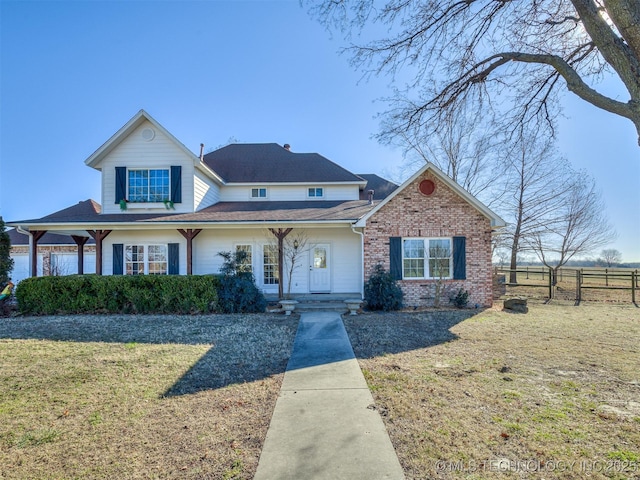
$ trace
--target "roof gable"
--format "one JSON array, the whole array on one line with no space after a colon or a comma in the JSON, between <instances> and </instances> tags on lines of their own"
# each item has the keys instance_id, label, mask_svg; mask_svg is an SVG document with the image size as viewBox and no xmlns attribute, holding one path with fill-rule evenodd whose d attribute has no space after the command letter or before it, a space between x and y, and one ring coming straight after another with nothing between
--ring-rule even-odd
<instances>
[{"instance_id":1,"label":"roof gable","mask_svg":"<svg viewBox=\"0 0 640 480\"><path fill-rule=\"evenodd\" d=\"M361 227L366 226L366 221L374 215L379 210L407 187L413 183L418 177L428 170L442 181L460 196L464 200L485 216L490 219L492 228L498 228L506 226L506 222L498 215L481 202L431 163L427 163L378 204L358 221L356 226Z\"/></svg>"},{"instance_id":2,"label":"roof gable","mask_svg":"<svg viewBox=\"0 0 640 480\"><path fill-rule=\"evenodd\" d=\"M231 144L204 155L204 163L229 183L319 183L342 182L364 184L366 181L317 153L294 153L275 143L265 143L263 144Z\"/></svg>"},{"instance_id":3,"label":"roof gable","mask_svg":"<svg viewBox=\"0 0 640 480\"><path fill-rule=\"evenodd\" d=\"M85 160L85 164L93 168L100 169L100 164L105 157L111 152L142 124L146 121L150 123L173 143L190 158L197 164L200 159L167 130L145 111L142 109L133 117L108 140L89 157Z\"/></svg>"}]
</instances>

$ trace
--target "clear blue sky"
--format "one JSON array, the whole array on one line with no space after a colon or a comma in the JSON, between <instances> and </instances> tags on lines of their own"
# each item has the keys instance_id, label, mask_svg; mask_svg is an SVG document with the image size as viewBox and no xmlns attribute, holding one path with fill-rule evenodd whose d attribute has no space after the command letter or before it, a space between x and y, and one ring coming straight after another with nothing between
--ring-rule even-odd
<instances>
[{"instance_id":1,"label":"clear blue sky","mask_svg":"<svg viewBox=\"0 0 640 480\"><path fill-rule=\"evenodd\" d=\"M290 143L293 151L320 153L356 173L387 174L403 163L400 151L378 145L371 137L379 130L376 115L386 107L376 100L389 94L388 78L363 81L338 51L344 44L339 36L332 38L295 0L274 2L262 1L147 1L122 2L110 1L0 1L1 30L0 153L0 213L6 221L40 217L89 198L100 200L100 173L84 165L84 161L142 107L196 154L202 141L208 150L226 144L231 137L241 142L265 142ZM565 95L567 120L561 123L560 149L576 168L583 168L596 178L604 196L611 221L620 236L610 247L620 250L625 261L640 261L640 151L632 124Z\"/></svg>"}]
</instances>

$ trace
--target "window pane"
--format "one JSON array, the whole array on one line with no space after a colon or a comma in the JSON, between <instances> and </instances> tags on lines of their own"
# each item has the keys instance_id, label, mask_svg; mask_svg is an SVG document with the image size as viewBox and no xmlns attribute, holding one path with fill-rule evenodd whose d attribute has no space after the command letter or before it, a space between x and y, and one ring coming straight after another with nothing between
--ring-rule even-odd
<instances>
[{"instance_id":1,"label":"window pane","mask_svg":"<svg viewBox=\"0 0 640 480\"><path fill-rule=\"evenodd\" d=\"M318 248L314 248L314 258L313 262L314 268L320 268L322 269L327 268L326 263L326 255L327 253L325 248L319 247Z\"/></svg>"},{"instance_id":2,"label":"window pane","mask_svg":"<svg viewBox=\"0 0 640 480\"><path fill-rule=\"evenodd\" d=\"M148 274L152 275L167 274L167 254L165 245L151 245L148 249Z\"/></svg>"},{"instance_id":3,"label":"window pane","mask_svg":"<svg viewBox=\"0 0 640 480\"><path fill-rule=\"evenodd\" d=\"M432 278L449 278L451 275L451 243L450 239L431 239L429 242L429 276Z\"/></svg>"},{"instance_id":4,"label":"window pane","mask_svg":"<svg viewBox=\"0 0 640 480\"><path fill-rule=\"evenodd\" d=\"M149 170L149 196L148 198L150 202L161 202L165 200L169 200L169 170Z\"/></svg>"},{"instance_id":5,"label":"window pane","mask_svg":"<svg viewBox=\"0 0 640 480\"><path fill-rule=\"evenodd\" d=\"M446 278L450 277L450 259L430 259L429 262L430 273L432 278Z\"/></svg>"},{"instance_id":6,"label":"window pane","mask_svg":"<svg viewBox=\"0 0 640 480\"><path fill-rule=\"evenodd\" d=\"M434 239L429 241L429 258L447 258L451 256L450 239Z\"/></svg>"},{"instance_id":7,"label":"window pane","mask_svg":"<svg viewBox=\"0 0 640 480\"><path fill-rule=\"evenodd\" d=\"M420 239L415 239L413 240L404 240L404 258L424 258L424 241Z\"/></svg>"},{"instance_id":8,"label":"window pane","mask_svg":"<svg viewBox=\"0 0 640 480\"><path fill-rule=\"evenodd\" d=\"M252 245L236 245L236 252L244 252L244 258L241 262L240 267L241 267L241 271L246 272L252 272Z\"/></svg>"},{"instance_id":9,"label":"window pane","mask_svg":"<svg viewBox=\"0 0 640 480\"><path fill-rule=\"evenodd\" d=\"M125 248L125 273L128 275L136 275L144 273L144 246L128 245Z\"/></svg>"},{"instance_id":10,"label":"window pane","mask_svg":"<svg viewBox=\"0 0 640 480\"><path fill-rule=\"evenodd\" d=\"M263 248L263 283L267 285L273 285L278 284L278 248L273 245L265 245Z\"/></svg>"},{"instance_id":11,"label":"window pane","mask_svg":"<svg viewBox=\"0 0 640 480\"><path fill-rule=\"evenodd\" d=\"M404 278L424 278L424 259L404 259Z\"/></svg>"}]
</instances>

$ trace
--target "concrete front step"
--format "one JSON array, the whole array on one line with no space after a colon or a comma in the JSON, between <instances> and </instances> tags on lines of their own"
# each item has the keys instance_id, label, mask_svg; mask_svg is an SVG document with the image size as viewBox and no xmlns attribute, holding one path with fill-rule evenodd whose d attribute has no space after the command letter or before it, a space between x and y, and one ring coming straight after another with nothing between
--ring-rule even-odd
<instances>
[{"instance_id":1,"label":"concrete front step","mask_svg":"<svg viewBox=\"0 0 640 480\"><path fill-rule=\"evenodd\" d=\"M343 313L347 312L347 308L344 301L339 302L335 301L325 301L321 302L311 301L301 301L296 305L295 310L297 313L306 312L325 311L329 311Z\"/></svg>"},{"instance_id":2,"label":"concrete front step","mask_svg":"<svg viewBox=\"0 0 640 480\"><path fill-rule=\"evenodd\" d=\"M326 311L342 313L349 312L345 300L358 299L362 296L358 293L342 293L340 294L292 294L291 299L298 302L295 306L295 313L308 312L313 312ZM278 305L278 300L276 295L265 295L270 304L274 305Z\"/></svg>"}]
</instances>

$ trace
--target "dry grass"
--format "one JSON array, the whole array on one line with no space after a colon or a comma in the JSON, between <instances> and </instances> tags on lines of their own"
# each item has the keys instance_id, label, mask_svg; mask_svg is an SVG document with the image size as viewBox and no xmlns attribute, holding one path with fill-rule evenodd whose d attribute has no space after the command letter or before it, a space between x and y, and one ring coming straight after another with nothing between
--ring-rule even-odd
<instances>
[{"instance_id":1,"label":"dry grass","mask_svg":"<svg viewBox=\"0 0 640 480\"><path fill-rule=\"evenodd\" d=\"M621 305L533 305L528 314L511 314L496 308L473 315L468 312L438 312L371 314L343 317L355 351L405 471L408 479L461 478L475 479L508 478L565 479L640 478L640 308Z\"/></svg>"},{"instance_id":2,"label":"dry grass","mask_svg":"<svg viewBox=\"0 0 640 480\"><path fill-rule=\"evenodd\" d=\"M103 479L182 478L213 479L252 478L279 390L297 326L297 318L274 315L237 315L233 316L82 316L1 319L0 327L0 479L65 479L82 478Z\"/></svg>"}]
</instances>

